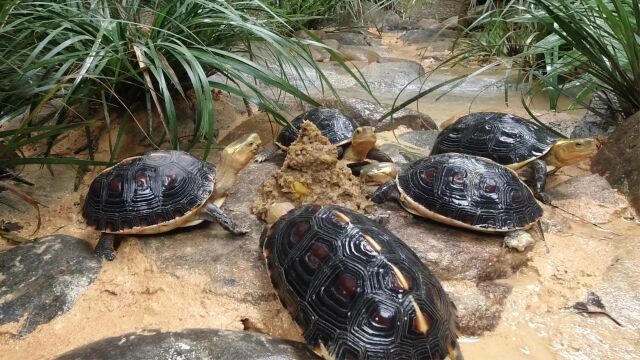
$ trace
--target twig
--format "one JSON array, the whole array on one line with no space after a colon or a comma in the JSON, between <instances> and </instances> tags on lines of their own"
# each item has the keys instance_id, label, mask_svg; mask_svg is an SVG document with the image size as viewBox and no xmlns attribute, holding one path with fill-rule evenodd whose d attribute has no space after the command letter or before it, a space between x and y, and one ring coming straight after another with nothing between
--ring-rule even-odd
<instances>
[{"instance_id":1,"label":"twig","mask_svg":"<svg viewBox=\"0 0 640 360\"><path fill-rule=\"evenodd\" d=\"M0 189L2 189L10 191L35 208L37 212L37 220L38 218L37 226L32 235L36 233L40 229L41 223L41 216L39 206L48 207L33 197L17 187L4 181L0 181Z\"/></svg>"}]
</instances>

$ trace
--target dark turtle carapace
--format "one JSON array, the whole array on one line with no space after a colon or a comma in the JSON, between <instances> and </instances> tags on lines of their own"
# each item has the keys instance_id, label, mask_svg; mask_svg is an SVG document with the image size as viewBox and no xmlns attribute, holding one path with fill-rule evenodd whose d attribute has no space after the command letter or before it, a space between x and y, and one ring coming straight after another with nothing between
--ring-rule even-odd
<instances>
[{"instance_id":1,"label":"dark turtle carapace","mask_svg":"<svg viewBox=\"0 0 640 360\"><path fill-rule=\"evenodd\" d=\"M550 198L545 194L544 189L548 167L555 169L578 162L595 154L600 146L600 140L588 138L576 139L562 139L550 130L536 123L515 115L496 112L479 112L462 116L450 124L439 133L430 155L452 152L474 155L484 157L515 170L528 166L533 170L533 191L537 198L546 203L550 203Z\"/></svg>"},{"instance_id":2,"label":"dark turtle carapace","mask_svg":"<svg viewBox=\"0 0 640 360\"><path fill-rule=\"evenodd\" d=\"M367 158L382 161L391 161L390 157L376 148L376 137L373 126L360 126L353 120L336 109L326 108L314 108L295 117L288 125L283 128L272 145L256 156L256 162L265 161L280 149L286 150L297 138L304 121L310 121L319 129L322 135L328 139L331 144L338 146L339 157L349 161L361 161Z\"/></svg>"},{"instance_id":3,"label":"dark turtle carapace","mask_svg":"<svg viewBox=\"0 0 640 360\"><path fill-rule=\"evenodd\" d=\"M457 341L455 307L437 279L405 243L384 227L362 215L343 207L334 205L305 205L292 210L280 218L262 237L263 249L268 271L279 298L303 333L305 341L318 354L326 359L348 360L387 359L443 359L448 356L455 360L463 359Z\"/></svg>"},{"instance_id":4,"label":"dark turtle carapace","mask_svg":"<svg viewBox=\"0 0 640 360\"><path fill-rule=\"evenodd\" d=\"M114 166L101 172L92 182L85 199L82 214L88 224L102 233L95 250L98 256L111 260L115 259L114 236L121 234L150 234L166 232L176 228L194 225L205 220L218 222L222 227L234 234L244 234L249 230L237 224L215 204L214 200L224 197L234 181L238 171L244 167L257 152L261 141L256 134L250 134L231 144L223 152L220 165L216 171L215 167L182 151L165 150L153 151L143 155L125 159Z\"/></svg>"},{"instance_id":5,"label":"dark turtle carapace","mask_svg":"<svg viewBox=\"0 0 640 360\"><path fill-rule=\"evenodd\" d=\"M377 203L393 199L398 201L408 212L447 224L485 232L505 232L528 228L537 223L544 212L535 199L532 192L520 179L514 171L485 158L455 153L447 153L427 157L412 163L401 170L395 179L384 184L370 196L371 200Z\"/></svg>"}]
</instances>

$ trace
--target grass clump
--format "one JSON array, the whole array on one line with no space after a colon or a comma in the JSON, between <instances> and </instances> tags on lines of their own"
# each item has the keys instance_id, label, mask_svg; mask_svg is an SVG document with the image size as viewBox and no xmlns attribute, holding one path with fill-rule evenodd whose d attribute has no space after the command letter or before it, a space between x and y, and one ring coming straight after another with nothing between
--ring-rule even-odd
<instances>
[{"instance_id":1,"label":"grass clump","mask_svg":"<svg viewBox=\"0 0 640 360\"><path fill-rule=\"evenodd\" d=\"M614 94L623 105L619 107L628 114L640 109L640 42L637 37L640 33L637 21L640 10L637 0L531 0L527 1L515 0L497 2L489 0L470 26L463 33L464 37L459 39L456 53L448 62L456 64L471 59L506 64L509 73L516 71L523 72L522 78L528 90L526 96L534 96L543 91L549 95L551 108L555 111L559 96L563 95L572 100L575 106L586 105L586 100L599 90ZM506 92L510 87L505 83Z\"/></svg>"},{"instance_id":2,"label":"grass clump","mask_svg":"<svg viewBox=\"0 0 640 360\"><path fill-rule=\"evenodd\" d=\"M12 159L12 164L36 162L93 163L71 159L47 159L56 137L72 128L85 126L88 132L99 121L111 122L109 115L114 109L130 116L136 111L146 110L148 121L132 118L156 146L167 139L173 149L182 147L178 137L181 119L174 106L178 100L192 98L196 115L195 133L188 146L204 141L206 155L212 145L216 131L216 119L211 91L217 89L245 98L280 121L284 121L279 104L263 92L261 86L268 86L311 104L318 105L305 91L290 84L286 74L317 76L328 89L332 89L308 53L306 45L278 34L284 29L290 30L289 20L261 1L157 0L52 0L40 1L7 0L0 6L0 126L11 124L12 129L0 131L0 138L5 142L0 159L27 144L45 141L47 145L31 159ZM113 155L118 145L119 137L109 143ZM220 74L225 81L210 81L213 74ZM159 115L159 123L151 121L153 112Z\"/></svg>"}]
</instances>

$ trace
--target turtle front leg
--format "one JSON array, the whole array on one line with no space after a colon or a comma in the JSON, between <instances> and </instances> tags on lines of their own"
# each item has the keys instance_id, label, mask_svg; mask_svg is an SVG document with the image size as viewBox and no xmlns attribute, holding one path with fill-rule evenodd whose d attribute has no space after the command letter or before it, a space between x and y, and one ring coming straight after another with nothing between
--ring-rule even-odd
<instances>
[{"instance_id":1,"label":"turtle front leg","mask_svg":"<svg viewBox=\"0 0 640 360\"><path fill-rule=\"evenodd\" d=\"M272 145L268 147L260 153L254 157L254 162L261 163L265 161L275 154L279 149L279 148L276 144L272 144Z\"/></svg>"},{"instance_id":2,"label":"turtle front leg","mask_svg":"<svg viewBox=\"0 0 640 360\"><path fill-rule=\"evenodd\" d=\"M367 159L376 160L380 162L393 162L393 159L388 155L379 149L373 148L368 152L366 157Z\"/></svg>"},{"instance_id":3,"label":"turtle front leg","mask_svg":"<svg viewBox=\"0 0 640 360\"><path fill-rule=\"evenodd\" d=\"M540 159L536 159L529 164L532 169L534 174L533 179L533 188L534 196L541 201L546 204L551 204L551 199L545 192L545 185L547 177L547 166L546 162Z\"/></svg>"},{"instance_id":4,"label":"turtle front leg","mask_svg":"<svg viewBox=\"0 0 640 360\"><path fill-rule=\"evenodd\" d=\"M392 180L387 182L382 185L374 192L369 197L370 200L376 203L381 203L392 200L399 201L400 197L399 191L397 187L396 180Z\"/></svg>"},{"instance_id":5,"label":"turtle front leg","mask_svg":"<svg viewBox=\"0 0 640 360\"><path fill-rule=\"evenodd\" d=\"M101 233L99 240L94 250L96 256L101 259L103 258L109 261L113 261L116 258L114 246L115 235L111 233Z\"/></svg>"},{"instance_id":6,"label":"turtle front leg","mask_svg":"<svg viewBox=\"0 0 640 360\"><path fill-rule=\"evenodd\" d=\"M228 231L234 235L241 235L245 234L249 232L249 228L245 226L239 224L234 221L231 217L226 214L217 206L212 203L207 203L202 209L200 215L201 219L208 221L215 222L219 223L224 229Z\"/></svg>"}]
</instances>

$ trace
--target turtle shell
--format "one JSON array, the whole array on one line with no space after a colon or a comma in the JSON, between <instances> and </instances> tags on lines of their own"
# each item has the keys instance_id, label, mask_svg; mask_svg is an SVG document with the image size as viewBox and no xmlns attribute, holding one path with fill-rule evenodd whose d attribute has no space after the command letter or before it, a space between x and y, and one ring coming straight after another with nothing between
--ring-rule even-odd
<instances>
[{"instance_id":1,"label":"turtle shell","mask_svg":"<svg viewBox=\"0 0 640 360\"><path fill-rule=\"evenodd\" d=\"M548 152L558 138L554 133L540 125L521 117L506 113L492 112L480 112L469 114L461 117L443 130L438 136L432 148L431 155L453 152L461 153L485 157L504 165L511 165L530 161L540 157Z\"/></svg>"},{"instance_id":2,"label":"turtle shell","mask_svg":"<svg viewBox=\"0 0 640 360\"><path fill-rule=\"evenodd\" d=\"M292 210L280 218L263 237L263 250L271 280L282 303L302 330L305 341L317 353L327 359L444 359L457 345L455 308L437 279L405 243L388 230L358 213L336 205L305 205Z\"/></svg>"},{"instance_id":3,"label":"turtle shell","mask_svg":"<svg viewBox=\"0 0 640 360\"><path fill-rule=\"evenodd\" d=\"M400 172L396 178L399 191L401 204L410 212L448 224L488 232L503 232L529 228L542 216L543 210L535 199L533 193L520 179L514 171L485 158L455 153L448 153L426 157L411 164Z\"/></svg>"},{"instance_id":4,"label":"turtle shell","mask_svg":"<svg viewBox=\"0 0 640 360\"><path fill-rule=\"evenodd\" d=\"M320 130L321 134L329 140L329 142L335 145L341 145L351 141L355 131L359 126L355 121L341 113L339 110L327 108L315 108L299 115L293 119L289 125L282 129L275 141L281 147L287 148L297 139L299 130L305 120L311 121Z\"/></svg>"},{"instance_id":5,"label":"turtle shell","mask_svg":"<svg viewBox=\"0 0 640 360\"><path fill-rule=\"evenodd\" d=\"M93 226L96 230L106 232L135 232L141 228L153 227L170 222L189 214L204 205L214 190L215 167L182 151L153 151L141 156L126 159L112 167L104 170L94 179L88 190L82 213L88 225Z\"/></svg>"}]
</instances>

